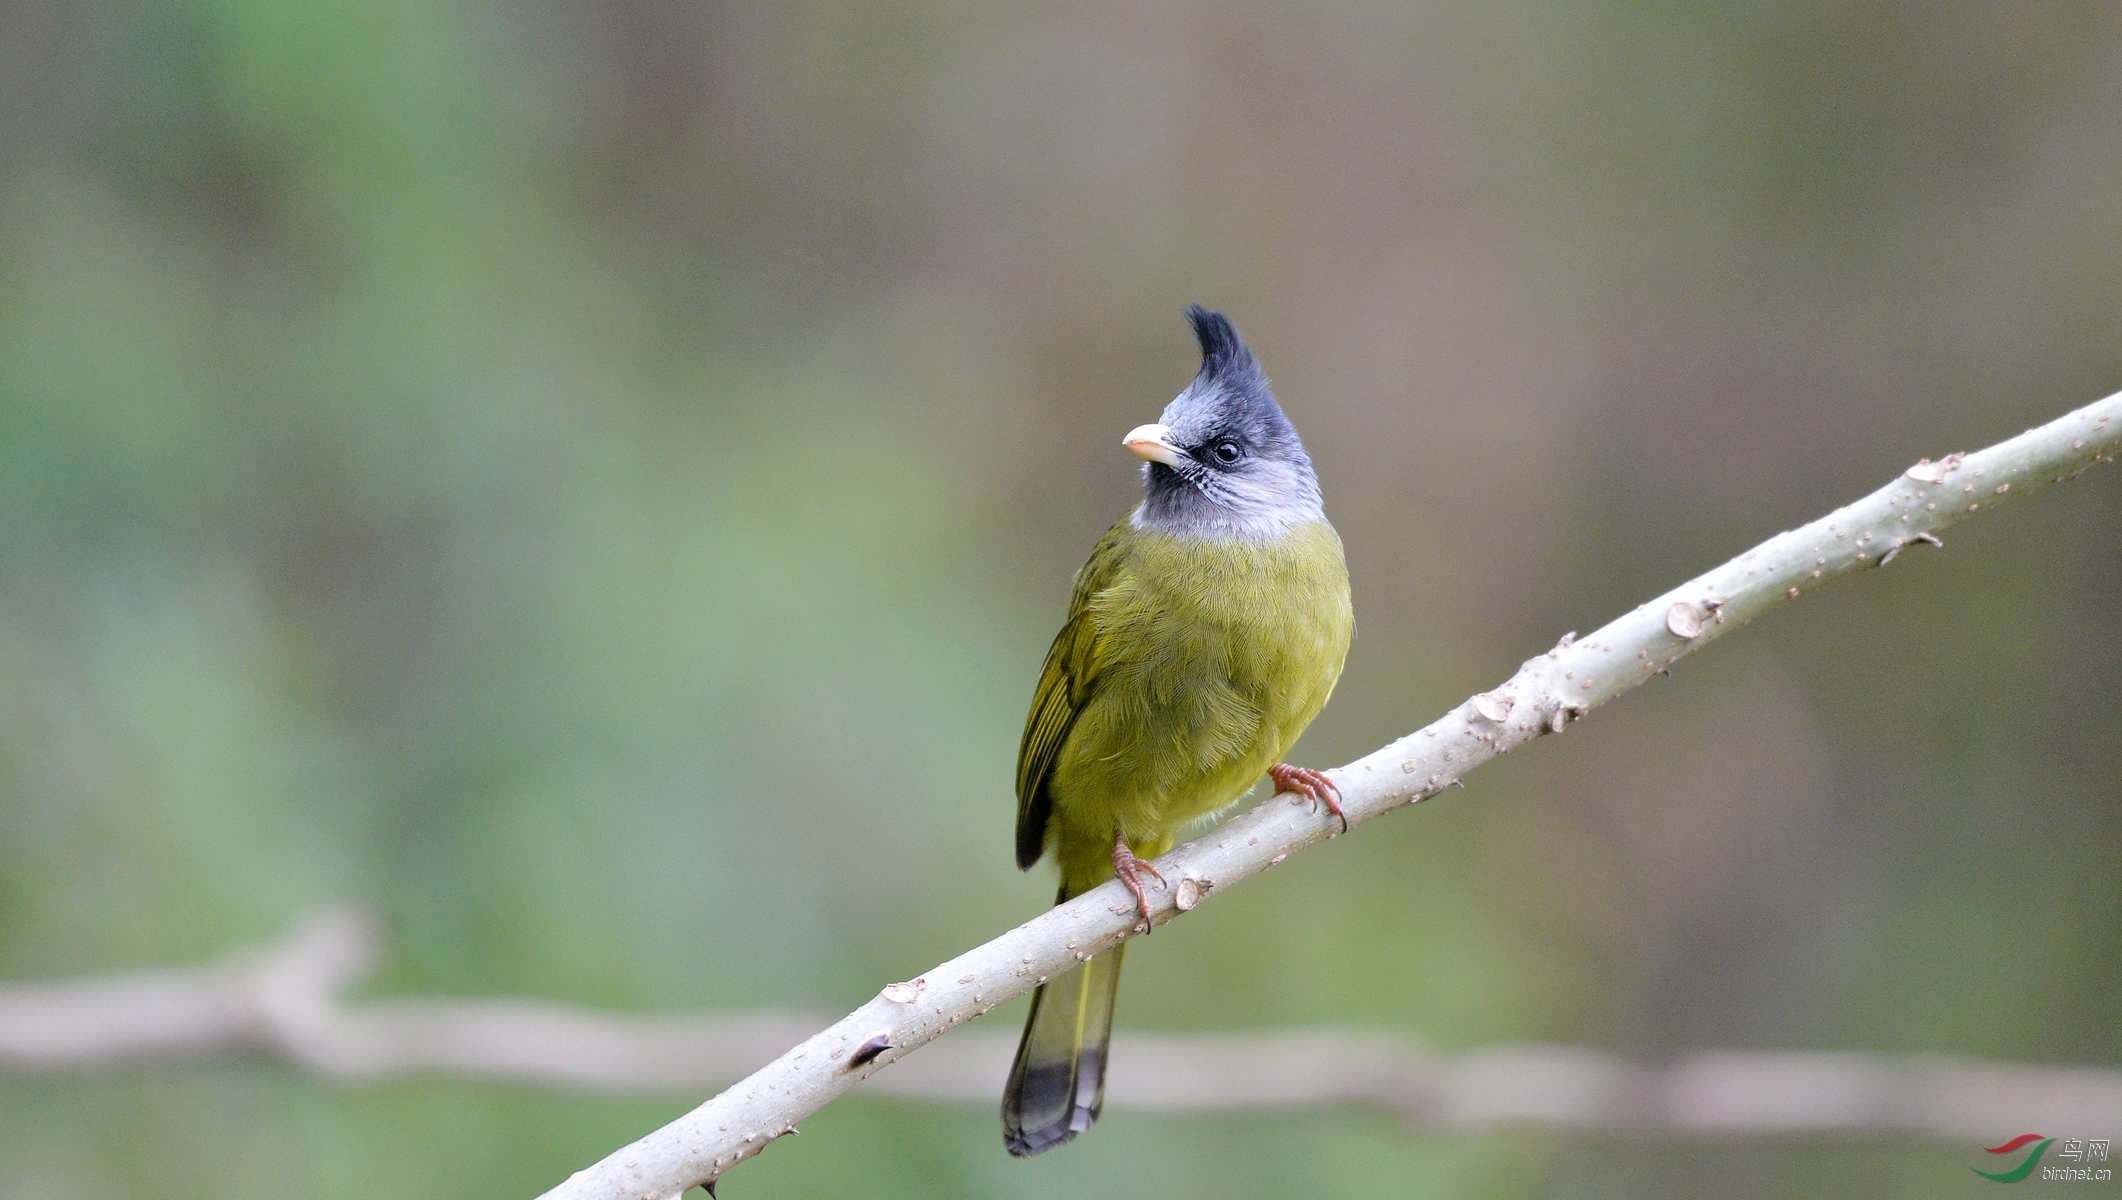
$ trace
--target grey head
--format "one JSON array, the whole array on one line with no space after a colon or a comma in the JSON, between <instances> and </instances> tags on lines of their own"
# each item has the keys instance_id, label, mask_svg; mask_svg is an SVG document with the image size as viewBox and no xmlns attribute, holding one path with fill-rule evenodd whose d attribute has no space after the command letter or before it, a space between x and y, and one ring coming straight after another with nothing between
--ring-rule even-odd
<instances>
[{"instance_id":1,"label":"grey head","mask_svg":"<svg viewBox=\"0 0 2122 1200\"><path fill-rule=\"evenodd\" d=\"M1256 359L1225 315L1196 305L1185 313L1200 343L1204 362L1194 380L1166 407L1157 423L1139 427L1127 436L1125 446L1144 459L1144 500L1131 519L1137 527L1182 535L1256 540L1276 536L1299 524L1323 519L1321 493L1311 464L1296 431L1281 410Z\"/></svg>"}]
</instances>

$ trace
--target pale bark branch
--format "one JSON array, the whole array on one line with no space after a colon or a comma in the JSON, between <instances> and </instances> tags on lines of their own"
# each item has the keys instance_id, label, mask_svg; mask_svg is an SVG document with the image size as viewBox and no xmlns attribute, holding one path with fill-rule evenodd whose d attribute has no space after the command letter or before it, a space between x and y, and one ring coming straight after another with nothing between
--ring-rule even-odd
<instances>
[{"instance_id":1,"label":"pale bark branch","mask_svg":"<svg viewBox=\"0 0 2122 1200\"><path fill-rule=\"evenodd\" d=\"M361 921L340 915L279 952L202 973L157 972L106 983L14 984L0 990L0 1068L26 1070L145 1053L195 1052L201 1045L277 1052L334 1075L362 1077L422 1069L614 1088L631 1079L681 1083L667 1039L689 1036L682 1023L605 1021L537 1002L391 1001L340 1011L335 993L372 962L376 939ZM1962 519L2071 477L2122 450L2122 393L1986 450L1917 464L1875 493L1805 526L1782 534L1581 638L1567 637L1502 683L1407 737L1332 772L1351 825L1436 794L1474 767L1568 724L1733 628L1840 577L1885 564ZM1476 1124L1523 1120L1583 1128L1875 1129L1985 1137L1999 1112L2025 1119L2056 1110L2058 1128L2093 1114L2112 1125L2117 1087L2110 1073L1860 1056L1746 1054L1701 1056L1660 1068L1636 1067L1594 1052L1528 1048L1446 1058L1349 1041L1347 1081L1365 1079L1375 1102L1434 1122ZM1108 883L879 995L687 1114L564 1181L548 1197L673 1199L755 1153L839 1095L948 1031L1130 936L1133 908L1117 883ZM1283 799L1262 804L1157 860L1171 887L1154 893L1159 924L1337 831L1334 819ZM1205 1042L1134 1035L1116 1056L1114 1101L1182 1105L1240 1094L1200 1047L1252 1071L1286 1039ZM801 1033L775 1022L741 1029L742 1049L709 1035L694 1046L724 1078L759 1045L795 1042ZM896 1073L906 1093L919 1090L915 1066ZM1000 1055L980 1076L991 1090L1000 1078ZM1192 1044L1184 1062L1159 1061L1160 1044L1175 1054ZM1837 1112L1813 1107L1831 1095L1845 1100Z\"/></svg>"},{"instance_id":2,"label":"pale bark branch","mask_svg":"<svg viewBox=\"0 0 2122 1200\"><path fill-rule=\"evenodd\" d=\"M2122 450L2122 392L1984 450L1918 462L1879 490L1798 529L1787 531L1580 638L1566 635L1554 649L1525 663L1513 677L1418 731L1333 772L1351 825L1436 794L1472 768L1570 723L1741 624L1838 578L1894 561L1906 547L1938 544L1937 530L2075 475ZM939 1036L1131 935L1132 913L1119 883L1107 883L913 979L885 987L878 996L682 1117L581 1171L545 1195L556 1200L672 1200L755 1153L842 1093ZM1160 922L1332 835L1338 822L1302 806L1272 799L1160 858L1156 865L1173 886L1158 893Z\"/></svg>"},{"instance_id":3,"label":"pale bark branch","mask_svg":"<svg viewBox=\"0 0 2122 1200\"><path fill-rule=\"evenodd\" d=\"M1323 1028L1179 1035L1118 1031L1109 1103L1115 1108L1199 1112L1266 1112L1340 1107L1381 1112L1417 1129L1467 1132L1529 1126L1588 1135L1762 1137L1810 1135L1927 1137L1973 1143L2016 1127L2105 1130L2122 1127L2122 1071L1887 1054L1707 1050L1648 1065L1582 1047L1528 1044L1441 1053L1404 1034ZM642 1017L518 1000L410 999L350 1002L343 995L363 982L380 955L378 929L360 913L337 909L306 920L278 944L214 965L50 982L0 984L0 1073L54 1074L243 1053L280 1057L333 1079L455 1078L607 1092L691 1092L725 1084L820 1023L811 1016L775 1013ZM872 1094L991 1110L1014 1043L1012 1030L968 1030L872 1081Z\"/></svg>"}]
</instances>

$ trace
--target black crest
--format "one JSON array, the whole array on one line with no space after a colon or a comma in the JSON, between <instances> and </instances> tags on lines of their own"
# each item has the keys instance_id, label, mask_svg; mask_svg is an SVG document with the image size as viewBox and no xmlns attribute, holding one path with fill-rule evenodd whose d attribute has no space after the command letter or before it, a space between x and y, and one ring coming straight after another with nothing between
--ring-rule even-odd
<instances>
[{"instance_id":1,"label":"black crest","mask_svg":"<svg viewBox=\"0 0 2122 1200\"><path fill-rule=\"evenodd\" d=\"M1200 374L1205 381L1245 388L1260 378L1260 369L1251 352L1225 314L1197 305L1188 307L1185 314L1199 341L1203 357Z\"/></svg>"}]
</instances>

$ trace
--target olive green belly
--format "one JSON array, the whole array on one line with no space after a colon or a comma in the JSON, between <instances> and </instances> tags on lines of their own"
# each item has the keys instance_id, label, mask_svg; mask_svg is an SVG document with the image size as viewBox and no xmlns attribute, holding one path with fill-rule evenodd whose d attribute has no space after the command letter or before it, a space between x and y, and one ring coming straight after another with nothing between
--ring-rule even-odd
<instances>
[{"instance_id":1,"label":"olive green belly","mask_svg":"<svg viewBox=\"0 0 2122 1200\"><path fill-rule=\"evenodd\" d=\"M1145 532L1116 581L1092 599L1101 650L1099 683L1073 724L1051 776L1054 824L1064 862L1085 857L1119 833L1140 851L1161 853L1184 825L1229 805L1282 759L1328 698L1340 673L1353 630L1346 571L1338 539L1324 523L1301 528L1272 545L1180 539Z\"/></svg>"}]
</instances>

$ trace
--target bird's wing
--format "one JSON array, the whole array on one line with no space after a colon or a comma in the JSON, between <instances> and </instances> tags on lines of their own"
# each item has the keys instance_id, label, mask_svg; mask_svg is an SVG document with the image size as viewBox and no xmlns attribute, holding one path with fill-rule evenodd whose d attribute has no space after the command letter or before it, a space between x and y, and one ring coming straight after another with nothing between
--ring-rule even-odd
<instances>
[{"instance_id":1,"label":"bird's wing","mask_svg":"<svg viewBox=\"0 0 2122 1200\"><path fill-rule=\"evenodd\" d=\"M1055 762L1073 724L1097 685L1100 665L1100 627L1091 600L1113 583L1125 564L1129 521L1125 518L1106 533L1076 577L1066 621L1055 638L1044 663L1020 747L1017 777L1018 816L1016 831L1017 858L1021 869L1030 867L1040 857L1053 804L1048 789Z\"/></svg>"}]
</instances>

